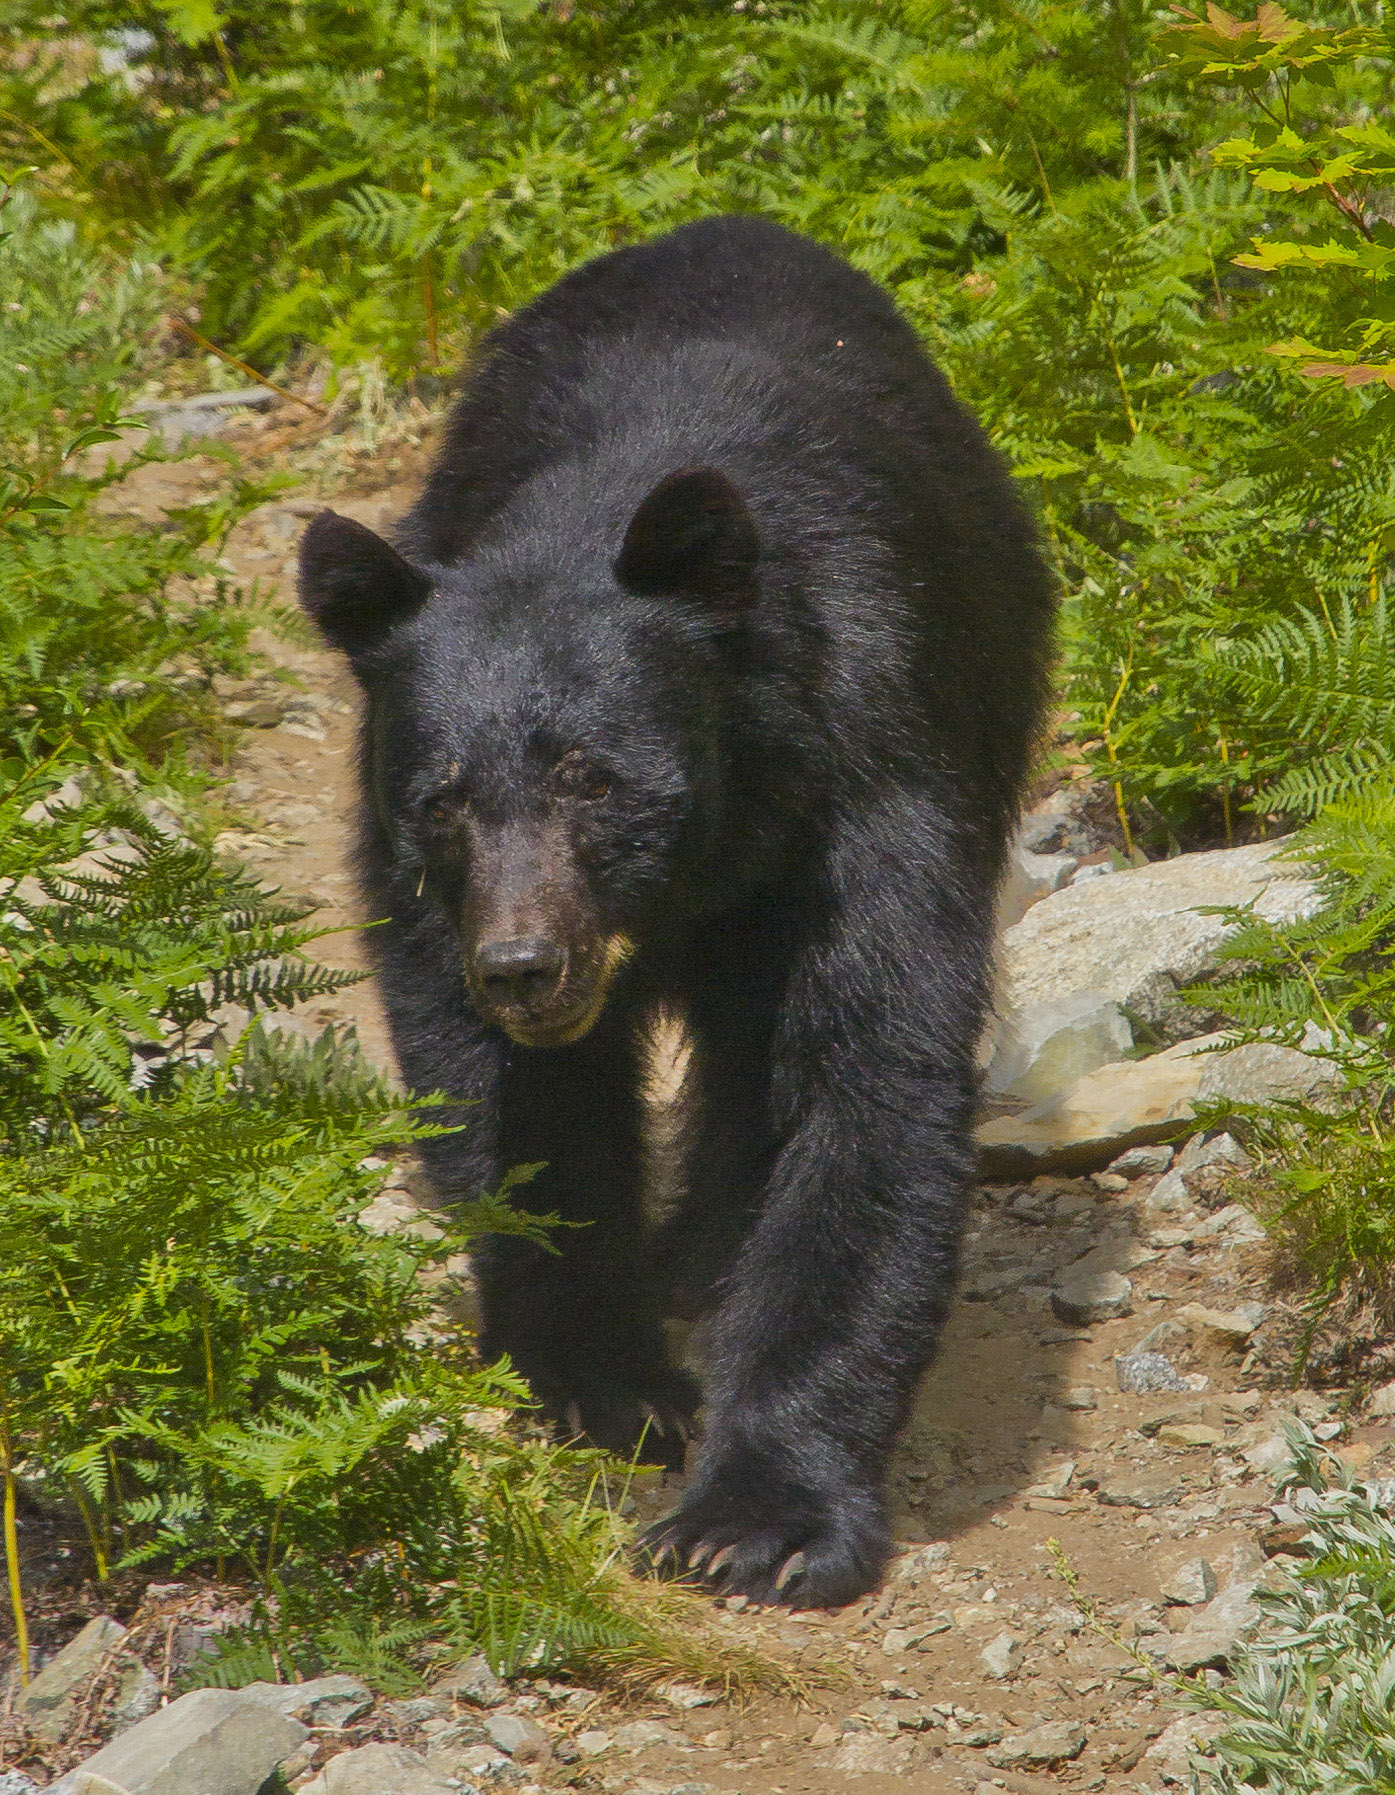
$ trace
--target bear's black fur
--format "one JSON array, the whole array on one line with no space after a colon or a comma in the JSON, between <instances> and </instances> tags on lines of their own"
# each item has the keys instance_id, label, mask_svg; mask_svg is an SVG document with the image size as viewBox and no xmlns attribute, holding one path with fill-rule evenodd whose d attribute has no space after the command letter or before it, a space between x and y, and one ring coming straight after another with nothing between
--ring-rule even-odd
<instances>
[{"instance_id":1,"label":"bear's black fur","mask_svg":"<svg viewBox=\"0 0 1395 1795\"><path fill-rule=\"evenodd\" d=\"M393 547L328 512L310 525L302 552L302 598L366 688L361 849L372 949L406 1080L473 1100L465 1131L428 1147L430 1170L447 1199L478 1193L519 1162L546 1162L529 1201L582 1226L555 1235L556 1254L502 1237L481 1258L486 1353L508 1352L559 1425L616 1449L679 1460L699 1392L664 1352L664 1305L706 1299L712 1308L703 1436L686 1493L652 1540L655 1556L766 1603L838 1605L876 1584L889 1548L881 1488L887 1456L949 1304L973 1152L974 1048L985 1006L995 890L1043 701L1053 606L1049 582L1006 471L879 288L827 251L758 219L709 219L584 265L494 331L471 369L434 470ZM649 1241L640 1206L645 1021L661 1008L683 1016L697 1075L684 1204Z\"/></svg>"}]
</instances>

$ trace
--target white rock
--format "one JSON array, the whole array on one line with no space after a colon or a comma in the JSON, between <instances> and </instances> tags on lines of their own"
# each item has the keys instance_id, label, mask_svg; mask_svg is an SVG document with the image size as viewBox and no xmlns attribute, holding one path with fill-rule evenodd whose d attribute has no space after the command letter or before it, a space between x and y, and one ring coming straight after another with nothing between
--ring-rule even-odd
<instances>
[{"instance_id":1,"label":"white rock","mask_svg":"<svg viewBox=\"0 0 1395 1795\"><path fill-rule=\"evenodd\" d=\"M1049 1721L1018 1734L1008 1735L1000 1744L990 1748L986 1754L990 1763L999 1768L1031 1767L1041 1768L1079 1758L1087 1742L1087 1734L1080 1725L1068 1721Z\"/></svg>"},{"instance_id":2,"label":"white rock","mask_svg":"<svg viewBox=\"0 0 1395 1795\"><path fill-rule=\"evenodd\" d=\"M1187 1180L1209 1168L1245 1173L1253 1169L1253 1161L1230 1132L1223 1132L1209 1139L1202 1135L1195 1135L1185 1144L1175 1161L1177 1171Z\"/></svg>"},{"instance_id":3,"label":"white rock","mask_svg":"<svg viewBox=\"0 0 1395 1795\"><path fill-rule=\"evenodd\" d=\"M1165 1784L1174 1784L1189 1789L1192 1785L1190 1762L1192 1755L1208 1756L1210 1742L1229 1725L1227 1717L1217 1714L1184 1714L1172 1722L1144 1754L1143 1763L1149 1766Z\"/></svg>"},{"instance_id":4,"label":"white rock","mask_svg":"<svg viewBox=\"0 0 1395 1795\"><path fill-rule=\"evenodd\" d=\"M1106 1167L1107 1171L1131 1180L1146 1176L1164 1174L1173 1161L1173 1148L1164 1144L1132 1148L1120 1155Z\"/></svg>"},{"instance_id":5,"label":"white rock","mask_svg":"<svg viewBox=\"0 0 1395 1795\"><path fill-rule=\"evenodd\" d=\"M999 1031L995 1054L985 1077L985 1090L995 1095L1013 1097L1034 1105L1052 1100L1088 1072L1119 1059L1133 1047L1132 1027L1113 999L1101 992L1081 992L1012 1011Z\"/></svg>"},{"instance_id":6,"label":"white rock","mask_svg":"<svg viewBox=\"0 0 1395 1795\"><path fill-rule=\"evenodd\" d=\"M934 1570L941 1569L949 1563L951 1552L947 1542L937 1541L909 1549L895 1563L892 1573L895 1580L911 1580L921 1577Z\"/></svg>"},{"instance_id":7,"label":"white rock","mask_svg":"<svg viewBox=\"0 0 1395 1795\"><path fill-rule=\"evenodd\" d=\"M603 1730L594 1728L582 1731L577 1734L574 1741L581 1756L588 1759L598 1757L611 1748L614 1742L609 1734Z\"/></svg>"},{"instance_id":8,"label":"white rock","mask_svg":"<svg viewBox=\"0 0 1395 1795\"><path fill-rule=\"evenodd\" d=\"M905 1776L910 1771L914 1748L910 1738L884 1738L868 1731L846 1735L832 1753L829 1761L831 1767L850 1775L874 1774L897 1777Z\"/></svg>"},{"instance_id":9,"label":"white rock","mask_svg":"<svg viewBox=\"0 0 1395 1795\"><path fill-rule=\"evenodd\" d=\"M719 1699L715 1691L682 1681L672 1681L659 1686L657 1692L662 1699L679 1711L688 1711L715 1704Z\"/></svg>"},{"instance_id":10,"label":"white rock","mask_svg":"<svg viewBox=\"0 0 1395 1795\"><path fill-rule=\"evenodd\" d=\"M369 1710L373 1704L373 1696L368 1687L357 1679L346 1675L329 1675L297 1684L284 1685L259 1682L245 1686L241 1693L264 1703L311 1726L344 1727Z\"/></svg>"},{"instance_id":11,"label":"white rock","mask_svg":"<svg viewBox=\"0 0 1395 1795\"><path fill-rule=\"evenodd\" d=\"M1282 1434L1274 1433L1242 1449L1241 1456L1253 1469L1262 1474L1274 1473L1290 1462L1291 1454L1287 1441Z\"/></svg>"},{"instance_id":12,"label":"white rock","mask_svg":"<svg viewBox=\"0 0 1395 1795\"><path fill-rule=\"evenodd\" d=\"M1213 1056L1204 1068L1198 1092L1199 1101L1263 1104L1283 1100L1298 1101L1316 1109L1334 1108L1347 1080L1338 1065L1320 1053L1309 1053L1271 1043L1251 1043Z\"/></svg>"},{"instance_id":13,"label":"white rock","mask_svg":"<svg viewBox=\"0 0 1395 1795\"><path fill-rule=\"evenodd\" d=\"M1191 1198L1187 1185L1180 1171L1174 1167L1159 1178L1145 1198L1146 1209L1151 1213L1175 1214L1191 1207Z\"/></svg>"},{"instance_id":14,"label":"white rock","mask_svg":"<svg viewBox=\"0 0 1395 1795\"><path fill-rule=\"evenodd\" d=\"M1189 855L1073 885L1038 902L1004 936L1001 959L1004 1012L1090 990L1103 991L1131 1013L1160 1024L1175 1005L1177 991L1209 970L1230 929L1221 916L1198 914L1198 906L1253 904L1255 915L1283 924L1316 914L1320 901L1317 886L1301 867L1273 858L1280 844L1262 843Z\"/></svg>"},{"instance_id":15,"label":"white rock","mask_svg":"<svg viewBox=\"0 0 1395 1795\"><path fill-rule=\"evenodd\" d=\"M299 1795L453 1795L460 1785L448 1783L431 1768L423 1757L398 1745L378 1743L365 1746L339 1754L330 1760L322 1773L302 1788ZM194 1784L184 1794L194 1795Z\"/></svg>"},{"instance_id":16,"label":"white rock","mask_svg":"<svg viewBox=\"0 0 1395 1795\"><path fill-rule=\"evenodd\" d=\"M1004 1680L1013 1677L1020 1668L1023 1661L1023 1648L1020 1640L1010 1633L1004 1632L991 1641L980 1653L980 1662L985 1676L997 1680Z\"/></svg>"},{"instance_id":17,"label":"white rock","mask_svg":"<svg viewBox=\"0 0 1395 1795\"><path fill-rule=\"evenodd\" d=\"M550 1761L552 1754L551 1742L547 1734L537 1723L522 1715L495 1712L489 1715L485 1727L491 1741L518 1763L543 1766Z\"/></svg>"},{"instance_id":18,"label":"white rock","mask_svg":"<svg viewBox=\"0 0 1395 1795\"><path fill-rule=\"evenodd\" d=\"M1251 1211L1238 1204L1231 1204L1197 1225L1192 1232L1195 1241L1220 1240L1229 1245L1247 1244L1265 1240L1268 1232Z\"/></svg>"},{"instance_id":19,"label":"white rock","mask_svg":"<svg viewBox=\"0 0 1395 1795\"><path fill-rule=\"evenodd\" d=\"M1178 1670L1188 1672L1225 1663L1237 1645L1254 1631L1260 1621L1260 1612L1252 1596L1258 1580L1255 1576L1244 1576L1229 1584L1195 1615L1181 1634L1172 1635L1167 1643L1167 1660Z\"/></svg>"},{"instance_id":20,"label":"white rock","mask_svg":"<svg viewBox=\"0 0 1395 1795\"><path fill-rule=\"evenodd\" d=\"M100 1777L131 1795L255 1795L279 1763L307 1737L307 1729L297 1721L236 1690L200 1689L184 1696L123 1733L54 1786L51 1795L76 1795L79 1776Z\"/></svg>"},{"instance_id":21,"label":"white rock","mask_svg":"<svg viewBox=\"0 0 1395 1795\"><path fill-rule=\"evenodd\" d=\"M1196 1557L1183 1562L1170 1573L1161 1585L1161 1594L1168 1604L1180 1606L1199 1606L1208 1603L1217 1592L1218 1582L1214 1569L1204 1558Z\"/></svg>"},{"instance_id":22,"label":"white rock","mask_svg":"<svg viewBox=\"0 0 1395 1795\"><path fill-rule=\"evenodd\" d=\"M1132 1312L1133 1283L1118 1271L1077 1272L1073 1267L1050 1293L1051 1307L1058 1318L1070 1325L1087 1325L1128 1315Z\"/></svg>"},{"instance_id":23,"label":"white rock","mask_svg":"<svg viewBox=\"0 0 1395 1795\"><path fill-rule=\"evenodd\" d=\"M1395 1417L1395 1381L1376 1388L1369 1401L1368 1411L1372 1416L1386 1418Z\"/></svg>"}]
</instances>

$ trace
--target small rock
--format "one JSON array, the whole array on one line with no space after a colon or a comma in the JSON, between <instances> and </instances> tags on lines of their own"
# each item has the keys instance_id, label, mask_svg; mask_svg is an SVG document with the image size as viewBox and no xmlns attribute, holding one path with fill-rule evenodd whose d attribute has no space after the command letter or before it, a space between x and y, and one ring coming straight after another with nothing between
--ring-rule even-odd
<instances>
[{"instance_id":1,"label":"small rock","mask_svg":"<svg viewBox=\"0 0 1395 1795\"><path fill-rule=\"evenodd\" d=\"M1246 1304L1229 1311L1221 1311L1198 1304L1187 1304L1178 1311L1179 1319L1191 1329L1220 1338L1224 1343L1238 1347L1247 1343L1263 1319L1266 1312L1261 1304Z\"/></svg>"},{"instance_id":2,"label":"small rock","mask_svg":"<svg viewBox=\"0 0 1395 1795\"><path fill-rule=\"evenodd\" d=\"M891 1629L883 1636L882 1650L889 1655L898 1655L921 1646L926 1639L949 1630L952 1624L947 1616L940 1615L908 1627Z\"/></svg>"},{"instance_id":3,"label":"small rock","mask_svg":"<svg viewBox=\"0 0 1395 1795\"><path fill-rule=\"evenodd\" d=\"M1162 1445L1180 1449L1208 1448L1220 1444L1223 1438L1222 1430L1202 1423L1175 1422L1161 1426L1156 1436Z\"/></svg>"},{"instance_id":4,"label":"small rock","mask_svg":"<svg viewBox=\"0 0 1395 1795\"><path fill-rule=\"evenodd\" d=\"M384 1704L385 1711L398 1729L406 1731L418 1729L427 1722L442 1718L447 1710L443 1700L429 1696L390 1701Z\"/></svg>"},{"instance_id":5,"label":"small rock","mask_svg":"<svg viewBox=\"0 0 1395 1795\"><path fill-rule=\"evenodd\" d=\"M950 1557L950 1547L946 1542L938 1541L923 1546L912 1548L896 1561L892 1575L896 1581L916 1579L948 1564Z\"/></svg>"},{"instance_id":6,"label":"small rock","mask_svg":"<svg viewBox=\"0 0 1395 1795\"><path fill-rule=\"evenodd\" d=\"M282 1685L260 1682L247 1685L241 1692L313 1727L343 1728L372 1708L374 1698L368 1687L355 1678L344 1675L329 1675L298 1684Z\"/></svg>"},{"instance_id":7,"label":"small rock","mask_svg":"<svg viewBox=\"0 0 1395 1795\"><path fill-rule=\"evenodd\" d=\"M1191 1196L1186 1183L1180 1171L1174 1168L1163 1175L1147 1194L1145 1201L1146 1207L1150 1213L1174 1214L1189 1208L1191 1204Z\"/></svg>"},{"instance_id":8,"label":"small rock","mask_svg":"<svg viewBox=\"0 0 1395 1795\"><path fill-rule=\"evenodd\" d=\"M1092 1174L1092 1181L1097 1188L1109 1194L1118 1194L1128 1189L1129 1179L1107 1170Z\"/></svg>"},{"instance_id":9,"label":"small rock","mask_svg":"<svg viewBox=\"0 0 1395 1795\"><path fill-rule=\"evenodd\" d=\"M146 1719L159 1708L162 1694L160 1682L143 1664L136 1662L123 1673L111 1713L113 1733L120 1732ZM5 1794L0 1784L0 1795Z\"/></svg>"},{"instance_id":10,"label":"small rock","mask_svg":"<svg viewBox=\"0 0 1395 1795\"><path fill-rule=\"evenodd\" d=\"M543 1766L550 1761L552 1754L551 1742L546 1732L532 1720L520 1715L497 1713L491 1714L486 1724L486 1730L493 1743L518 1763Z\"/></svg>"},{"instance_id":11,"label":"small rock","mask_svg":"<svg viewBox=\"0 0 1395 1795\"><path fill-rule=\"evenodd\" d=\"M0 1795L39 1795L39 1786L21 1772L14 1770L0 1770Z\"/></svg>"},{"instance_id":12,"label":"small rock","mask_svg":"<svg viewBox=\"0 0 1395 1795\"><path fill-rule=\"evenodd\" d=\"M1050 1294L1051 1307L1059 1320L1074 1325L1087 1325L1128 1315L1132 1312L1133 1286L1129 1279L1119 1272L1109 1271L1082 1274L1074 1270L1066 1274Z\"/></svg>"},{"instance_id":13,"label":"small rock","mask_svg":"<svg viewBox=\"0 0 1395 1795\"><path fill-rule=\"evenodd\" d=\"M833 1752L830 1761L831 1767L851 1775L873 1774L903 1776L910 1771L914 1747L909 1737L883 1738L874 1733L859 1733L846 1735Z\"/></svg>"},{"instance_id":14,"label":"small rock","mask_svg":"<svg viewBox=\"0 0 1395 1795\"><path fill-rule=\"evenodd\" d=\"M1069 1412L1091 1412L1097 1409L1097 1392L1095 1388L1084 1385L1069 1387L1057 1397L1056 1406Z\"/></svg>"},{"instance_id":15,"label":"small rock","mask_svg":"<svg viewBox=\"0 0 1395 1795\"><path fill-rule=\"evenodd\" d=\"M206 1688L189 1693L118 1736L94 1756L54 1785L50 1795L78 1795L82 1777L99 1778L131 1795L254 1795L280 1763L308 1736L304 1725L237 1691ZM437 1795L435 1790L405 1790L402 1795ZM336 1788L335 1795L358 1795L358 1791Z\"/></svg>"},{"instance_id":16,"label":"small rock","mask_svg":"<svg viewBox=\"0 0 1395 1795\"><path fill-rule=\"evenodd\" d=\"M1395 1417L1395 1382L1390 1382L1376 1389L1372 1394L1368 1403L1368 1412L1372 1417L1383 1418Z\"/></svg>"},{"instance_id":17,"label":"small rock","mask_svg":"<svg viewBox=\"0 0 1395 1795\"><path fill-rule=\"evenodd\" d=\"M126 1636L127 1629L109 1616L96 1616L16 1696L14 1707L32 1733L53 1743L61 1741L76 1711L78 1702L103 1664Z\"/></svg>"},{"instance_id":18,"label":"small rock","mask_svg":"<svg viewBox=\"0 0 1395 1795\"><path fill-rule=\"evenodd\" d=\"M269 697L260 697L254 699L235 701L224 707L224 714L231 720L248 726L262 728L276 728L282 724L286 714L287 704L281 700Z\"/></svg>"},{"instance_id":19,"label":"small rock","mask_svg":"<svg viewBox=\"0 0 1395 1795\"><path fill-rule=\"evenodd\" d=\"M1146 1176L1163 1174L1168 1170L1173 1158L1173 1147L1163 1144L1132 1147L1112 1161L1106 1169L1110 1173L1130 1181Z\"/></svg>"},{"instance_id":20,"label":"small rock","mask_svg":"<svg viewBox=\"0 0 1395 1795\"><path fill-rule=\"evenodd\" d=\"M1240 1204L1230 1204L1193 1229L1193 1238L1198 1241L1217 1239L1229 1245L1251 1244L1267 1238L1267 1230L1253 1213Z\"/></svg>"},{"instance_id":21,"label":"small rock","mask_svg":"<svg viewBox=\"0 0 1395 1795\"><path fill-rule=\"evenodd\" d=\"M1156 1324L1131 1350L1136 1353L1148 1352L1153 1353L1163 1352L1169 1345L1184 1342L1187 1338L1187 1331L1178 1321L1167 1319Z\"/></svg>"},{"instance_id":22,"label":"small rock","mask_svg":"<svg viewBox=\"0 0 1395 1795\"><path fill-rule=\"evenodd\" d=\"M716 1704L719 1698L715 1692L687 1682L673 1681L660 1686L657 1692L663 1700L679 1711L686 1711Z\"/></svg>"},{"instance_id":23,"label":"small rock","mask_svg":"<svg viewBox=\"0 0 1395 1795\"><path fill-rule=\"evenodd\" d=\"M824 1721L815 1730L810 1739L810 1747L815 1750L824 1750L836 1745L841 1735L839 1729L828 1721Z\"/></svg>"},{"instance_id":24,"label":"small rock","mask_svg":"<svg viewBox=\"0 0 1395 1795\"><path fill-rule=\"evenodd\" d=\"M378 1743L364 1746L339 1754L330 1760L321 1774L301 1788L300 1795L456 1795L456 1791L432 1769L421 1755L395 1744ZM194 1785L189 1785L183 1795L194 1795ZM198 1795L205 1795L201 1785Z\"/></svg>"},{"instance_id":25,"label":"small rock","mask_svg":"<svg viewBox=\"0 0 1395 1795\"><path fill-rule=\"evenodd\" d=\"M475 1655L438 1677L431 1685L431 1693L439 1699L468 1701L479 1707L490 1708L503 1704L509 1697L508 1688L493 1672L483 1656Z\"/></svg>"},{"instance_id":26,"label":"small rock","mask_svg":"<svg viewBox=\"0 0 1395 1795\"><path fill-rule=\"evenodd\" d=\"M1175 1668L1185 1673L1226 1663L1237 1644L1253 1632L1260 1619L1260 1612L1252 1597L1256 1579L1246 1576L1229 1585L1200 1610L1181 1634L1172 1635L1167 1643L1167 1659Z\"/></svg>"},{"instance_id":27,"label":"small rock","mask_svg":"<svg viewBox=\"0 0 1395 1795\"><path fill-rule=\"evenodd\" d=\"M1161 1585L1161 1593L1165 1602L1178 1606L1200 1606L1209 1602L1217 1592L1218 1582L1214 1569L1204 1558L1196 1557L1177 1566Z\"/></svg>"},{"instance_id":28,"label":"small rock","mask_svg":"<svg viewBox=\"0 0 1395 1795\"><path fill-rule=\"evenodd\" d=\"M1106 1506L1131 1507L1146 1511L1173 1506L1182 1492L1175 1472L1159 1471L1136 1477L1125 1477L1102 1482L1097 1494L1097 1501Z\"/></svg>"},{"instance_id":29,"label":"small rock","mask_svg":"<svg viewBox=\"0 0 1395 1795\"><path fill-rule=\"evenodd\" d=\"M1306 1554L1309 1529L1304 1521L1284 1520L1265 1527L1257 1535L1258 1544L1267 1558L1282 1555L1300 1556Z\"/></svg>"},{"instance_id":30,"label":"small rock","mask_svg":"<svg viewBox=\"0 0 1395 1795\"><path fill-rule=\"evenodd\" d=\"M1247 1173L1253 1170L1253 1161L1230 1132L1223 1132L1208 1139L1202 1135L1196 1135L1186 1142L1176 1160L1177 1170L1187 1179L1210 1168L1239 1173Z\"/></svg>"},{"instance_id":31,"label":"small rock","mask_svg":"<svg viewBox=\"0 0 1395 1795\"><path fill-rule=\"evenodd\" d=\"M1214 1714L1186 1714L1173 1721L1144 1754L1143 1762L1152 1768L1163 1782L1192 1788L1191 1758L1193 1754L1208 1755L1209 1742L1230 1723L1225 1716Z\"/></svg>"},{"instance_id":32,"label":"small rock","mask_svg":"<svg viewBox=\"0 0 1395 1795\"><path fill-rule=\"evenodd\" d=\"M1255 1470L1262 1474L1275 1472L1289 1463L1291 1456L1288 1444L1283 1435L1277 1433L1265 1437L1241 1449L1241 1457Z\"/></svg>"},{"instance_id":33,"label":"small rock","mask_svg":"<svg viewBox=\"0 0 1395 1795\"><path fill-rule=\"evenodd\" d=\"M1065 1497L1067 1490L1075 1471L1075 1461L1064 1461L1053 1467L1045 1477L1024 1492L1026 1496L1059 1500Z\"/></svg>"},{"instance_id":34,"label":"small rock","mask_svg":"<svg viewBox=\"0 0 1395 1795\"><path fill-rule=\"evenodd\" d=\"M1065 1721L1051 1721L1018 1734L1010 1735L987 1753L988 1761L998 1768L1043 1768L1073 1760L1081 1755L1087 1741L1086 1731L1076 1723Z\"/></svg>"},{"instance_id":35,"label":"small rock","mask_svg":"<svg viewBox=\"0 0 1395 1795\"><path fill-rule=\"evenodd\" d=\"M640 1720L617 1727L612 1741L619 1750L635 1753L655 1746L687 1743L666 1723L650 1720Z\"/></svg>"},{"instance_id":36,"label":"small rock","mask_svg":"<svg viewBox=\"0 0 1395 1795\"><path fill-rule=\"evenodd\" d=\"M575 1736L575 1743L581 1756L587 1759L597 1758L610 1749L614 1742L608 1733L600 1729L586 1729Z\"/></svg>"},{"instance_id":37,"label":"small rock","mask_svg":"<svg viewBox=\"0 0 1395 1795\"><path fill-rule=\"evenodd\" d=\"M1021 1642L1012 1634L1004 1632L991 1641L980 1653L980 1663L985 1675L997 1681L1014 1677L1023 1662L1023 1648Z\"/></svg>"},{"instance_id":38,"label":"small rock","mask_svg":"<svg viewBox=\"0 0 1395 1795\"><path fill-rule=\"evenodd\" d=\"M1181 1375L1169 1360L1161 1353L1136 1349L1130 1353L1115 1358L1116 1382L1121 1393L1145 1394L1181 1391L1186 1387Z\"/></svg>"}]
</instances>

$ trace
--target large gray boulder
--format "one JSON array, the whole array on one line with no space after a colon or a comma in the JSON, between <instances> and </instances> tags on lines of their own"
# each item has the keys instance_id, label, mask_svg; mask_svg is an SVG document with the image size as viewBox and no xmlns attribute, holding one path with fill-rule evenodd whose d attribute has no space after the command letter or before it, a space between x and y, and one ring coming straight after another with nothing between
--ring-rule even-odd
<instances>
[{"instance_id":1,"label":"large gray boulder","mask_svg":"<svg viewBox=\"0 0 1395 1795\"><path fill-rule=\"evenodd\" d=\"M1087 992L1101 992L1136 1017L1166 1031L1175 1020L1179 988L1205 977L1230 929L1222 917L1198 914L1198 907L1252 904L1257 916L1279 924L1314 915L1319 906L1318 886L1301 866L1274 858L1282 843L1258 843L1243 847L1189 855L1072 884L1041 899L1003 934L1000 956L1000 1016Z\"/></svg>"},{"instance_id":2,"label":"large gray boulder","mask_svg":"<svg viewBox=\"0 0 1395 1795\"><path fill-rule=\"evenodd\" d=\"M52 1787L49 1795L109 1795L113 1789L119 1795L256 1795L271 1773L308 1735L302 1723L239 1690L200 1689L185 1696L123 1733Z\"/></svg>"}]
</instances>

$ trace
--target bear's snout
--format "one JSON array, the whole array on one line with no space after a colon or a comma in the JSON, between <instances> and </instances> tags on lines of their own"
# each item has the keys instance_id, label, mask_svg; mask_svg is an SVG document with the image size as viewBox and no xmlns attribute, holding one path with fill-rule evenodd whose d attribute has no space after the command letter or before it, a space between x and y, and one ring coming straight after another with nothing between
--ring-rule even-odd
<instances>
[{"instance_id":1,"label":"bear's snout","mask_svg":"<svg viewBox=\"0 0 1395 1795\"><path fill-rule=\"evenodd\" d=\"M544 935L534 934L484 942L476 951L476 969L481 992L491 1007L502 1013L543 1009L555 1000L566 975L568 956L564 947Z\"/></svg>"}]
</instances>

